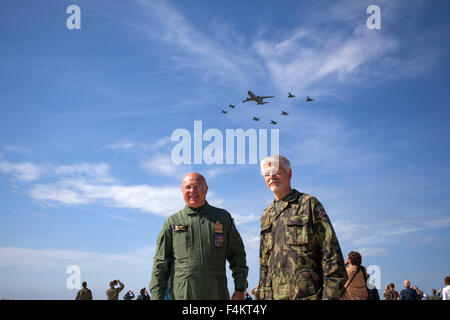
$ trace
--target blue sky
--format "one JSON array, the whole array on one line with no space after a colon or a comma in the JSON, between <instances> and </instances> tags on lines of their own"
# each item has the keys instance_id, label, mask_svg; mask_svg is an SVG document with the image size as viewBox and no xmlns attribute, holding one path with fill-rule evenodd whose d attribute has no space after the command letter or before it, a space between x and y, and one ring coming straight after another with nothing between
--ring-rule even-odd
<instances>
[{"instance_id":1,"label":"blue sky","mask_svg":"<svg viewBox=\"0 0 450 320\"><path fill-rule=\"evenodd\" d=\"M345 254L354 249L363 253L363 264L380 266L382 288L393 281L398 289L406 278L427 292L443 286L443 277L448 276L450 211L449 85L449 1L232 1L222 2L200 1L28 1L2 1L0 5L0 185L0 298L31 299L73 299L77 292L66 287L68 265L79 265L82 279L87 280L95 299L104 299L108 281L118 277L134 292L149 284L156 238L165 218L183 207L179 183L184 175L192 170L205 174L209 187L208 202L226 209L233 215L247 248L250 287L258 284L259 216L273 198L255 164L174 165L170 157L176 142L169 140L173 131L182 127L193 133L194 121L199 120L205 129L272 129L268 121L279 120L280 152L290 158L293 166L292 185L300 191L314 195L324 204ZM81 8L81 30L66 29L66 8L73 3ZM373 3L381 8L381 30L368 30L366 8ZM249 89L260 95L274 95L268 104L241 103ZM230 104L237 106L227 114L219 113ZM288 117L280 117L281 109L290 113ZM306 104L307 94L316 100ZM263 119L259 122L251 121L253 115ZM288 100L287 91L297 96ZM229 290L234 288L229 274Z\"/></svg>"}]
</instances>

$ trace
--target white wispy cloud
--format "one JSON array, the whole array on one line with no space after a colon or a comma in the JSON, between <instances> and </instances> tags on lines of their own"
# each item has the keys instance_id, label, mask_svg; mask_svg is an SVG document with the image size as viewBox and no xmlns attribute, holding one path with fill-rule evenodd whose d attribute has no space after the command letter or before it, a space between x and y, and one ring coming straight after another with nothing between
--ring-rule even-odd
<instances>
[{"instance_id":1,"label":"white wispy cloud","mask_svg":"<svg viewBox=\"0 0 450 320\"><path fill-rule=\"evenodd\" d=\"M192 167L191 165L182 165L184 164L177 165L172 162L170 156L161 153L157 153L157 154L141 162L140 167L146 172L151 175L164 176L170 177L175 179L181 182L182 178L189 172L191 171Z\"/></svg>"},{"instance_id":2,"label":"white wispy cloud","mask_svg":"<svg viewBox=\"0 0 450 320\"><path fill-rule=\"evenodd\" d=\"M2 258L0 261L0 266L5 267L55 267L64 269L71 265L77 265L81 268L100 270L137 270L148 269L152 264L152 257L138 250L132 253L102 253L89 251L54 249L35 249L11 247L0 247L0 255ZM146 253L152 252L146 249Z\"/></svg>"},{"instance_id":3,"label":"white wispy cloud","mask_svg":"<svg viewBox=\"0 0 450 320\"><path fill-rule=\"evenodd\" d=\"M184 203L181 195L181 191L180 187L156 187L145 185L124 186L120 185L93 184L81 179L76 180L67 180L61 181L51 184L40 184L35 186L30 192L30 196L44 204L76 205L89 204L96 203L112 207L136 209L145 212L166 216L175 212L184 207Z\"/></svg>"},{"instance_id":4,"label":"white wispy cloud","mask_svg":"<svg viewBox=\"0 0 450 320\"><path fill-rule=\"evenodd\" d=\"M101 164L91 163L82 162L70 165L62 165L54 167L54 171L58 176L82 178L98 183L111 183L117 181L110 173L110 165L106 163L99 163Z\"/></svg>"},{"instance_id":5,"label":"white wispy cloud","mask_svg":"<svg viewBox=\"0 0 450 320\"><path fill-rule=\"evenodd\" d=\"M113 150L117 150L121 151L124 150L128 150L132 149L136 147L136 143L132 141L128 140L122 140L111 144L107 146L108 149Z\"/></svg>"},{"instance_id":6,"label":"white wispy cloud","mask_svg":"<svg viewBox=\"0 0 450 320\"><path fill-rule=\"evenodd\" d=\"M340 240L356 246L364 246L382 243L387 243L408 234L414 234L414 233L437 228L444 228L450 226L450 219L447 217L436 217L432 218L428 217L418 217L412 218L398 217L395 219L377 221L367 219L365 222L360 222L349 220L337 220L332 223Z\"/></svg>"},{"instance_id":7,"label":"white wispy cloud","mask_svg":"<svg viewBox=\"0 0 450 320\"><path fill-rule=\"evenodd\" d=\"M39 179L42 173L43 169L39 166L29 162L24 162L14 163L6 161L0 161L0 172L8 174L12 174L16 179L20 181L29 182L34 181Z\"/></svg>"}]
</instances>

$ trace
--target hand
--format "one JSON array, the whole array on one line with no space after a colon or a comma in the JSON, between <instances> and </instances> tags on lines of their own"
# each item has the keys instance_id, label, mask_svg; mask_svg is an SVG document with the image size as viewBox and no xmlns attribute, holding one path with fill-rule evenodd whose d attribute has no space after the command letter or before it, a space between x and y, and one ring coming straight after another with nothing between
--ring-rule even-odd
<instances>
[{"instance_id":1,"label":"hand","mask_svg":"<svg viewBox=\"0 0 450 320\"><path fill-rule=\"evenodd\" d=\"M245 297L244 293L239 291L235 291L232 297L232 300L244 300L245 298Z\"/></svg>"}]
</instances>

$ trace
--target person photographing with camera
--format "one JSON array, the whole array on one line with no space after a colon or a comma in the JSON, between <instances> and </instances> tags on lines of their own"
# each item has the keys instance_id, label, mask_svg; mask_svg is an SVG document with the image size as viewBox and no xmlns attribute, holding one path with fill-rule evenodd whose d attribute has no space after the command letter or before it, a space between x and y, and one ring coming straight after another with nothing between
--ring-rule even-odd
<instances>
[{"instance_id":1,"label":"person photographing with camera","mask_svg":"<svg viewBox=\"0 0 450 320\"><path fill-rule=\"evenodd\" d=\"M119 294L124 288L124 284L118 279L117 279L110 282L110 288L106 290L106 293L108 300L118 300L119 298ZM120 286L117 288L114 287L118 284Z\"/></svg>"}]
</instances>

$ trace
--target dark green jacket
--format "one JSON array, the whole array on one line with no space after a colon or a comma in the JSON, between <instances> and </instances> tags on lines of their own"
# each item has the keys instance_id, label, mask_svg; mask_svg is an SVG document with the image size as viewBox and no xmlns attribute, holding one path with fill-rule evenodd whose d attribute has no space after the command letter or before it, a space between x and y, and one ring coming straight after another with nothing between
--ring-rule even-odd
<instances>
[{"instance_id":1,"label":"dark green jacket","mask_svg":"<svg viewBox=\"0 0 450 320\"><path fill-rule=\"evenodd\" d=\"M260 269L260 276L259 289L260 299L266 300L273 299L277 300L292 299L338 299L342 295L347 278L347 274L340 246L330 221L321 203L313 196L299 192L294 189L289 195L266 208L261 218Z\"/></svg>"},{"instance_id":2,"label":"dark green jacket","mask_svg":"<svg viewBox=\"0 0 450 320\"><path fill-rule=\"evenodd\" d=\"M187 206L182 210L172 215L166 220L158 237L150 287L152 300L163 300L170 277L172 285L170 289L171 299L178 300L209 300L230 299L227 287L226 266L227 259L235 282L235 289L246 289L248 285L247 280L248 268L246 264L246 256L242 240L229 213L225 210L211 206L207 202L199 213Z\"/></svg>"}]
</instances>

